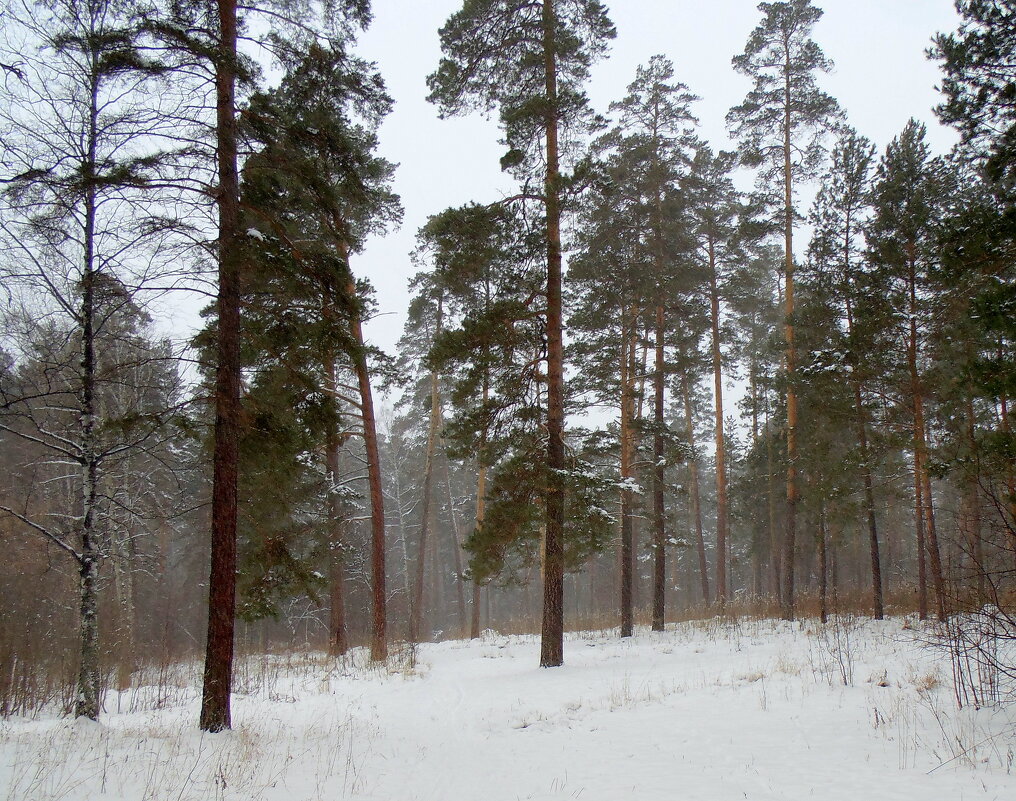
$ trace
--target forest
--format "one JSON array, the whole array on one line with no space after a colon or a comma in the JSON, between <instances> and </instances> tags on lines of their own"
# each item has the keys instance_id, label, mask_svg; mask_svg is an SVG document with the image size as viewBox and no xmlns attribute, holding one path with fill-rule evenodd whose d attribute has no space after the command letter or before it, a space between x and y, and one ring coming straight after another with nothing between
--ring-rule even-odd
<instances>
[{"instance_id":1,"label":"forest","mask_svg":"<svg viewBox=\"0 0 1016 801\"><path fill-rule=\"evenodd\" d=\"M593 109L587 84L618 32L600 0L465 0L437 32L441 55L425 80L434 116L495 118L511 193L434 210L416 233L406 326L393 353L374 346L364 327L380 314L373 284L387 279L357 267L367 241L398 229L404 213L378 133L394 106L378 65L355 50L373 15L369 0L5 0L0 34L0 454L7 467L0 488L0 716L6 721L51 715L98 720L149 675L191 663L201 712L183 724L209 733L232 729L238 659L322 652L332 664L392 665L424 643L536 634L532 666L558 669L573 659L566 632L599 631L609 640L667 632L680 622L903 620L952 653L960 700L979 706L1016 692L1016 447L1009 407L1016 385L1016 5L1012 0L955 0L960 25L926 44L939 72L937 119L957 131L957 146L935 153L925 123L912 118L883 149L847 123L847 110L822 87L834 65L813 35L824 12L810 0L747 5L756 26L730 66L750 88L725 118L733 149L717 149L699 134L694 92L668 57L649 53L608 109ZM186 332L173 309L200 304L200 330Z\"/></svg>"}]
</instances>

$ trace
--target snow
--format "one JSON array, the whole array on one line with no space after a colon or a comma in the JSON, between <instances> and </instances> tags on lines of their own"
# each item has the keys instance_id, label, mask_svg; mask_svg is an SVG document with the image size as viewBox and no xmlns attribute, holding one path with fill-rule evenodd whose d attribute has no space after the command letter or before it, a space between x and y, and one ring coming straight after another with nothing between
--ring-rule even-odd
<instances>
[{"instance_id":1,"label":"snow","mask_svg":"<svg viewBox=\"0 0 1016 801\"><path fill-rule=\"evenodd\" d=\"M362 651L340 664L317 653L263 658L238 665L232 733L203 736L196 731L198 665L172 682L107 698L103 724L82 726L64 719L10 720L0 728L0 798L52 801L171 799L255 799L262 801L349 799L458 801L535 799L727 801L1009 799L1016 797L1014 766L1016 709L957 710L950 690L948 657L923 645L907 620L863 621L846 618L828 624L717 620L677 625L658 635L639 628L636 638L620 642L613 631L568 635L563 668L538 669L539 639L485 633L481 640L400 647L386 668L370 667Z\"/></svg>"}]
</instances>

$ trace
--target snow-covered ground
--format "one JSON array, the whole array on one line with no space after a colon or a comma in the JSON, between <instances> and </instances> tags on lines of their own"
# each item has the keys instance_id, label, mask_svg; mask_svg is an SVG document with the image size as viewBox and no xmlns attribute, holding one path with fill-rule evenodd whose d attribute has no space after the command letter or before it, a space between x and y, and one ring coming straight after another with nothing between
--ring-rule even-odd
<instances>
[{"instance_id":1,"label":"snow-covered ground","mask_svg":"<svg viewBox=\"0 0 1016 801\"><path fill-rule=\"evenodd\" d=\"M837 801L1016 799L1016 709L957 709L953 698L949 657L924 645L905 621L840 621L826 626L755 621L680 624L659 635L640 629L635 638L622 642L612 632L568 635L564 668L540 670L537 638L486 634L480 641L431 644L398 654L386 669L368 667L361 653L341 665L314 654L246 661L239 670L231 734L199 735L194 671L108 700L101 725L57 719L0 723L0 798L12 801L176 801L226 799L249 801L325 801L329 799L484 801L539 799L710 801Z\"/></svg>"}]
</instances>

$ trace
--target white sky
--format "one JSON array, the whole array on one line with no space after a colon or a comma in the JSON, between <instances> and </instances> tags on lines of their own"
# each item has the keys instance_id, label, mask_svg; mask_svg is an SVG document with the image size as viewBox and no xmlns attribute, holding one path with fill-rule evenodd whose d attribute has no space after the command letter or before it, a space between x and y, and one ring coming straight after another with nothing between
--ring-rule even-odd
<instances>
[{"instance_id":1,"label":"white sky","mask_svg":"<svg viewBox=\"0 0 1016 801\"><path fill-rule=\"evenodd\" d=\"M435 107L426 102L426 76L436 68L440 55L437 31L462 0L373 0L374 24L361 39L359 54L377 63L397 104L381 131L381 155L400 164L394 185L406 208L402 229L382 239L374 239L352 265L356 274L370 278L376 288L381 315L369 324L366 334L376 344L392 353L401 332L408 300L407 279L416 271L409 258L417 231L431 214L472 201L491 202L512 191L511 181L498 170L502 152L496 123L477 116L439 121ZM936 152L946 152L957 139L953 132L938 125L930 109L939 101L934 88L940 77L937 63L927 61L923 54L935 32L954 30L959 23L951 0L816 0L826 12L813 36L836 65L834 72L819 79L821 87L838 99L853 125L882 149L913 116L928 123L930 143ZM621 98L637 67L659 52L675 62L675 77L702 98L694 109L701 122L700 133L717 149L734 147L725 134L725 115L750 89L749 80L733 72L729 59L742 51L748 35L761 19L753 0L607 0L618 34L608 59L595 67L587 91L596 109L604 113L611 101Z\"/></svg>"}]
</instances>

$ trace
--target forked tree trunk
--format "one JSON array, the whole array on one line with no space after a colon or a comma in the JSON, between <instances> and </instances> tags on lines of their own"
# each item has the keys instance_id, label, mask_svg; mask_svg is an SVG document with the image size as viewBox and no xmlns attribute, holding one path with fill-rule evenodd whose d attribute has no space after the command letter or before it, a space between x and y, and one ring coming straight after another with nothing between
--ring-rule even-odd
<instances>
[{"instance_id":1,"label":"forked tree trunk","mask_svg":"<svg viewBox=\"0 0 1016 801\"><path fill-rule=\"evenodd\" d=\"M546 169L544 187L546 207L547 242L547 316L546 320L548 401L547 420L547 458L548 486L546 506L545 570L540 663L543 668L563 665L564 606L564 546L563 539L565 504L563 480L561 474L565 467L564 430L564 389L562 303L562 270L559 154L558 150L556 36L557 21L554 0L543 0L543 49L545 68L546 132Z\"/></svg>"},{"instance_id":2,"label":"forked tree trunk","mask_svg":"<svg viewBox=\"0 0 1016 801\"><path fill-rule=\"evenodd\" d=\"M215 61L216 111L216 151L218 166L219 249L217 315L218 321L212 502L212 532L207 639L199 726L203 731L218 732L231 728L230 699L234 645L236 579L237 489L240 422L240 307L239 192L237 162L237 139L234 100L237 23L235 0L218 0L220 43Z\"/></svg>"}]
</instances>

